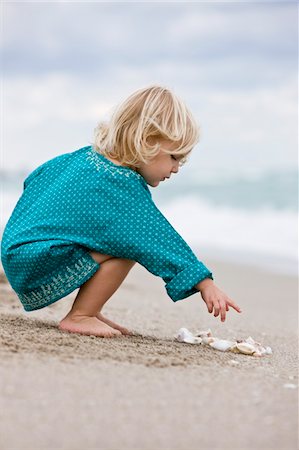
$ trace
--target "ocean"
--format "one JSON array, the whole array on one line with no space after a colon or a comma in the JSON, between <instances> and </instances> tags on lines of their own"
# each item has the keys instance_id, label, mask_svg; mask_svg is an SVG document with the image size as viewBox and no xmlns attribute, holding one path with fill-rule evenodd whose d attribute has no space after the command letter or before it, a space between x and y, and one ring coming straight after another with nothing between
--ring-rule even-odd
<instances>
[{"instance_id":1,"label":"ocean","mask_svg":"<svg viewBox=\"0 0 299 450\"><path fill-rule=\"evenodd\" d=\"M297 275L298 271L298 170L278 171L260 171L256 170L238 175L234 173L198 173L190 171L187 177L167 180L159 190L151 189L154 200L166 217L190 245L196 249L196 253L201 260L208 257L218 260L250 265L278 273Z\"/></svg>"},{"instance_id":2,"label":"ocean","mask_svg":"<svg viewBox=\"0 0 299 450\"><path fill-rule=\"evenodd\" d=\"M259 267L272 272L293 275L298 275L298 170L270 171L251 171L236 174L232 169L231 173L185 171L183 167L178 174L161 183L158 188L150 188L153 199L160 210L191 247L203 262L208 258ZM24 179L31 172L26 170L11 171L1 170L2 183L1 204L1 234L22 192Z\"/></svg>"}]
</instances>

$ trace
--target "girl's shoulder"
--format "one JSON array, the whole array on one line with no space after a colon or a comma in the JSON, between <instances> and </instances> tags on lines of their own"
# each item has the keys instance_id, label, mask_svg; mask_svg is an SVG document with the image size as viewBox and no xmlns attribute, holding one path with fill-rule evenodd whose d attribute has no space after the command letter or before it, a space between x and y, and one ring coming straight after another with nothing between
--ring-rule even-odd
<instances>
[{"instance_id":1,"label":"girl's shoulder","mask_svg":"<svg viewBox=\"0 0 299 450\"><path fill-rule=\"evenodd\" d=\"M118 165L114 163L98 152L90 145L81 148L72 152L61 154L45 162L32 171L27 177L24 182L24 189L33 181L40 183L49 183L56 182L55 180L59 178L59 180L76 178L76 182L73 188L79 189L83 185L96 185L102 189L105 187L124 195L129 194L130 196L145 191L151 196L149 189L145 180L139 173L130 168Z\"/></svg>"},{"instance_id":2,"label":"girl's shoulder","mask_svg":"<svg viewBox=\"0 0 299 450\"><path fill-rule=\"evenodd\" d=\"M127 185L132 187L135 185L136 187L141 184L148 192L149 190L147 184L145 180L139 173L128 167L123 166L116 164L112 161L107 158L102 154L98 152L91 146L85 148L87 159L92 166L100 173L106 174L112 178L118 179L119 181L123 181Z\"/></svg>"},{"instance_id":3,"label":"girl's shoulder","mask_svg":"<svg viewBox=\"0 0 299 450\"><path fill-rule=\"evenodd\" d=\"M115 163L97 151L91 146L85 148L87 153L87 157L90 162L96 167L98 171L102 171L110 173L113 177L119 175L127 178L138 179L142 178L140 174L129 168Z\"/></svg>"}]
</instances>

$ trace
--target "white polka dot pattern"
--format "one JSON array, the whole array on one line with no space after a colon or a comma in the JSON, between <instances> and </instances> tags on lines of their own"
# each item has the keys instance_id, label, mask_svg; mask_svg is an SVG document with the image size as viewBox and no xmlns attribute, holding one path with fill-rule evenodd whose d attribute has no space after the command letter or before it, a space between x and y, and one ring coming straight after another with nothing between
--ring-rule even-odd
<instances>
[{"instance_id":1,"label":"white polka dot pattern","mask_svg":"<svg viewBox=\"0 0 299 450\"><path fill-rule=\"evenodd\" d=\"M181 300L197 292L194 286L207 277L213 279L211 272L197 258L188 245L176 231L155 205L145 179L132 169L116 165L102 155L96 152L90 145L73 152L61 155L46 162L33 171L25 180L23 193L16 205L4 230L1 247L1 258L7 278L20 299L26 311L42 308L64 297L85 283L101 266L88 254L91 250L137 261L153 274L165 280L167 293L173 301Z\"/></svg>"}]
</instances>

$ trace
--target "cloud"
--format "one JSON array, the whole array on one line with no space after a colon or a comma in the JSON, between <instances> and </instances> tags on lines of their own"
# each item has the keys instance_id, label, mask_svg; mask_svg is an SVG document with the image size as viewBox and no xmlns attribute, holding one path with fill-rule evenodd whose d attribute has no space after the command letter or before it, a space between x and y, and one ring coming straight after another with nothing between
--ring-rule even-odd
<instances>
[{"instance_id":1,"label":"cloud","mask_svg":"<svg viewBox=\"0 0 299 450\"><path fill-rule=\"evenodd\" d=\"M11 168L38 164L64 151L69 151L89 143L93 136L93 130L99 120L108 118L114 107L135 89L139 88L145 74L140 72L130 84L126 78L114 91L109 84L87 84L83 78L59 73L40 77L14 78L6 81L3 109L4 117L4 133L5 151L4 166ZM296 162L297 107L296 102L296 77L274 90L270 87L261 87L253 93L249 90L225 91L216 88L212 91L194 90L194 83L190 86L173 82L178 95L184 99L194 113L202 128L202 140L192 159L203 168L212 165L220 171L233 164L241 171L249 166L278 167L288 167Z\"/></svg>"},{"instance_id":2,"label":"cloud","mask_svg":"<svg viewBox=\"0 0 299 450\"><path fill-rule=\"evenodd\" d=\"M114 106L138 88L157 83L170 87L189 105L202 125L202 143L194 157L202 167L208 167L212 160L221 170L233 163L241 170L247 165L271 166L290 165L296 161L295 153L297 104L297 27L296 4L214 3L106 3L39 3L4 3L4 38L2 46L4 63L4 166L9 167L35 165L62 152L87 144L92 137L93 129L98 121L108 115Z\"/></svg>"},{"instance_id":3,"label":"cloud","mask_svg":"<svg viewBox=\"0 0 299 450\"><path fill-rule=\"evenodd\" d=\"M228 67L232 65L257 63L265 68L269 67L273 71L280 66L279 62L283 62L287 71L291 67L295 70L297 56L296 39L297 21L295 4L254 4L150 3L111 3L29 3L23 4L6 3L4 7L4 40L3 53L6 73L10 75L55 72L76 73L87 77L108 76L126 65L135 69L143 65L149 69L159 61L181 67L185 65L197 65L198 70L204 71L207 64L227 63ZM238 77L238 83L242 83L242 77ZM260 76L259 71L254 78Z\"/></svg>"}]
</instances>

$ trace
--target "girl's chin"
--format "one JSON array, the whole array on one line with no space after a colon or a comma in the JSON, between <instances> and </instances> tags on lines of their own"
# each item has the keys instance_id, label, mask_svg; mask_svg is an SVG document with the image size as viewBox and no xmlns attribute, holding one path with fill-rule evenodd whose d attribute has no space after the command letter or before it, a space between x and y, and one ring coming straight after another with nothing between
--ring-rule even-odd
<instances>
[{"instance_id":1,"label":"girl's chin","mask_svg":"<svg viewBox=\"0 0 299 450\"><path fill-rule=\"evenodd\" d=\"M155 181L151 180L147 180L147 184L151 186L152 187L157 187L160 183L159 179L157 182L157 180Z\"/></svg>"},{"instance_id":2,"label":"girl's chin","mask_svg":"<svg viewBox=\"0 0 299 450\"><path fill-rule=\"evenodd\" d=\"M152 181L154 182L149 182L150 186L155 187L157 187L160 183L160 181Z\"/></svg>"}]
</instances>

